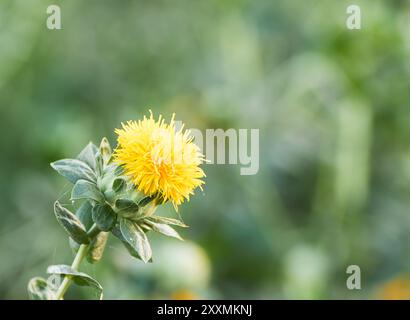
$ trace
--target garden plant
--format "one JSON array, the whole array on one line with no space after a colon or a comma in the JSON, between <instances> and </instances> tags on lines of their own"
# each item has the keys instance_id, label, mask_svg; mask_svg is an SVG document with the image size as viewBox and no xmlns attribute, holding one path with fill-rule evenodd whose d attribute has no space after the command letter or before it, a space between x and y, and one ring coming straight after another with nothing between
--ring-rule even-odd
<instances>
[{"instance_id":1,"label":"garden plant","mask_svg":"<svg viewBox=\"0 0 410 320\"><path fill-rule=\"evenodd\" d=\"M179 214L174 218L166 217L156 214L156 209L167 202L171 202L178 214L178 207L193 194L194 190L204 184L202 178L206 176L200 166L204 161L204 157L188 131L183 126L177 131L173 117L168 125L161 116L156 120L150 112L150 116L138 121L130 121L122 124L122 128L114 130L118 136L116 149L112 150L107 138L102 138L99 148L91 142L84 148L76 158L64 159L51 163L51 167L72 184L71 201L77 210L73 213L58 201L54 202L54 213L58 222L68 234L70 246L75 255L72 265L52 265L47 268L47 273L51 275L48 280L38 277L31 279L28 285L29 298L45 300L61 300L72 283L82 286L89 286L97 290L99 298L103 298L103 288L98 281L86 273L79 271L80 265L84 259L93 264L98 262L102 257L110 233L121 242L132 256L146 263L152 262L152 250L147 234L151 231L182 240L175 227L186 227Z\"/></svg>"}]
</instances>

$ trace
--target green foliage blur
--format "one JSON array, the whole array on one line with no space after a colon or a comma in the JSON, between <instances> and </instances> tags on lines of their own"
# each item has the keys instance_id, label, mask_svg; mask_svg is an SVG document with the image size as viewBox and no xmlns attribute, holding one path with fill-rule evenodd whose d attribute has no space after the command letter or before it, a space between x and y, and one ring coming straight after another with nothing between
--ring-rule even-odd
<instances>
[{"instance_id":1,"label":"green foliage blur","mask_svg":"<svg viewBox=\"0 0 410 320\"><path fill-rule=\"evenodd\" d=\"M101 262L95 265L81 267L105 286L105 299L201 298L224 298L361 299L393 296L410 275L410 5L407 1L356 0L362 11L362 30L346 29L346 8L353 1L337 0L298 1L294 0L116 1L1 0L0 5L0 205L0 299L27 299L26 285L31 276L44 276L47 265L61 263L70 264L73 258L66 236L53 215L53 201L64 198L69 186L48 164L56 159L74 157L90 140L98 143L104 135L115 145L114 130L124 121L140 118L150 110L170 120L172 112L190 128L208 129L260 128L260 167L257 175L240 176L240 165L205 165L206 187L179 209L190 229L180 231L186 242L156 236L153 241L154 263L146 265L128 256L119 242L111 239ZM62 12L62 30L48 30L46 8L52 4L60 5ZM361 267L362 290L348 290L346 269L350 264ZM65 297L73 299L94 299L93 291L73 286ZM159 212L175 216L172 207L165 207Z\"/></svg>"}]
</instances>

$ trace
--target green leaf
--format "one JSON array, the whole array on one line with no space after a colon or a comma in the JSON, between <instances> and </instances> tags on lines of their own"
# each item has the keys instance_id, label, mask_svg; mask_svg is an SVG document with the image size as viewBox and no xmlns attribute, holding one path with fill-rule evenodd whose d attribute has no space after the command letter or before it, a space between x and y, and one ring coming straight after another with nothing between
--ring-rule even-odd
<instances>
[{"instance_id":1,"label":"green leaf","mask_svg":"<svg viewBox=\"0 0 410 320\"><path fill-rule=\"evenodd\" d=\"M90 202L89 201L85 201L77 210L75 215L77 216L84 226L86 230L90 229L94 222L93 223L92 214L92 206ZM80 244L78 243L70 237L69 240L69 244L74 253L78 251Z\"/></svg>"},{"instance_id":2,"label":"green leaf","mask_svg":"<svg viewBox=\"0 0 410 320\"><path fill-rule=\"evenodd\" d=\"M130 255L140 260L142 260L142 259L138 253L126 240L123 236L118 226L115 226L111 231L112 234L122 242L125 248L126 248ZM152 263L152 257L148 262Z\"/></svg>"},{"instance_id":3,"label":"green leaf","mask_svg":"<svg viewBox=\"0 0 410 320\"><path fill-rule=\"evenodd\" d=\"M87 255L87 261L91 263L95 263L99 261L102 257L105 249L109 234L109 232L100 232L92 241L89 248Z\"/></svg>"},{"instance_id":4,"label":"green leaf","mask_svg":"<svg viewBox=\"0 0 410 320\"><path fill-rule=\"evenodd\" d=\"M102 176L104 171L104 162L101 154L100 151L98 151L95 157L96 161L96 172L97 176Z\"/></svg>"},{"instance_id":5,"label":"green leaf","mask_svg":"<svg viewBox=\"0 0 410 320\"><path fill-rule=\"evenodd\" d=\"M121 241L126 248L130 255L138 259L142 260L140 256L136 250L129 244L123 236L119 228L120 227L115 226L111 231L112 234Z\"/></svg>"},{"instance_id":6,"label":"green leaf","mask_svg":"<svg viewBox=\"0 0 410 320\"><path fill-rule=\"evenodd\" d=\"M134 201L127 199L117 199L115 203L115 207L118 214L122 216L127 218L136 217L137 213L138 213L139 207Z\"/></svg>"},{"instance_id":7,"label":"green leaf","mask_svg":"<svg viewBox=\"0 0 410 320\"><path fill-rule=\"evenodd\" d=\"M156 196L155 195L153 196L149 196L145 197L138 202L138 206L141 207L143 207L150 203L151 201L155 199Z\"/></svg>"},{"instance_id":8,"label":"green leaf","mask_svg":"<svg viewBox=\"0 0 410 320\"><path fill-rule=\"evenodd\" d=\"M113 163L108 163L110 164L105 165L103 172L104 172L104 175L109 175L113 177L120 175L118 173L117 175L118 167L117 165Z\"/></svg>"},{"instance_id":9,"label":"green leaf","mask_svg":"<svg viewBox=\"0 0 410 320\"><path fill-rule=\"evenodd\" d=\"M153 230L166 236L173 237L183 241L183 240L176 230L175 230L170 226L167 224L163 223L159 223L151 221L147 220L149 219L144 219L144 223L148 224L152 229Z\"/></svg>"},{"instance_id":10,"label":"green leaf","mask_svg":"<svg viewBox=\"0 0 410 320\"><path fill-rule=\"evenodd\" d=\"M114 226L116 222L117 216L110 206L107 204L102 205L98 204L92 209L92 214L93 220L101 231L110 231Z\"/></svg>"},{"instance_id":11,"label":"green leaf","mask_svg":"<svg viewBox=\"0 0 410 320\"><path fill-rule=\"evenodd\" d=\"M142 260L146 263L150 260L152 256L152 251L148 239L146 235L140 227L135 223L127 219L122 218L124 219L120 219L120 228L122 235L125 239L138 253Z\"/></svg>"},{"instance_id":12,"label":"green leaf","mask_svg":"<svg viewBox=\"0 0 410 320\"><path fill-rule=\"evenodd\" d=\"M116 195L114 191L110 190L108 190L104 192L104 196L106 200L106 203L112 204L115 200L116 199Z\"/></svg>"},{"instance_id":13,"label":"green leaf","mask_svg":"<svg viewBox=\"0 0 410 320\"><path fill-rule=\"evenodd\" d=\"M92 212L92 206L90 202L89 201L85 201L78 209L76 212L76 215L80 220L83 224L87 230L93 225Z\"/></svg>"},{"instance_id":14,"label":"green leaf","mask_svg":"<svg viewBox=\"0 0 410 320\"><path fill-rule=\"evenodd\" d=\"M101 141L99 150L103 160L104 164L107 164L109 161L111 157L112 151L111 152L111 147L107 138L105 136Z\"/></svg>"},{"instance_id":15,"label":"green leaf","mask_svg":"<svg viewBox=\"0 0 410 320\"><path fill-rule=\"evenodd\" d=\"M104 200L104 196L97 187L96 184L85 180L78 180L72 189L71 200L86 199L90 199L94 200L98 202L103 202Z\"/></svg>"},{"instance_id":16,"label":"green leaf","mask_svg":"<svg viewBox=\"0 0 410 320\"><path fill-rule=\"evenodd\" d=\"M117 193L121 192L126 186L126 181L122 178L116 178L113 182L112 187L113 191Z\"/></svg>"},{"instance_id":17,"label":"green leaf","mask_svg":"<svg viewBox=\"0 0 410 320\"><path fill-rule=\"evenodd\" d=\"M77 271L67 265L52 265L47 268L47 274L55 274L69 276L73 281L75 283L80 286L87 286L92 287L97 290L99 295L99 299L102 300L103 296L103 290L102 286L98 283L99 282L87 274L82 272Z\"/></svg>"},{"instance_id":18,"label":"green leaf","mask_svg":"<svg viewBox=\"0 0 410 320\"><path fill-rule=\"evenodd\" d=\"M54 205L54 209L55 215L57 219L60 224L66 231L72 239L81 244L89 244L89 239L86 230L84 226L77 216L72 213L68 210L60 205L60 204L57 200Z\"/></svg>"},{"instance_id":19,"label":"green leaf","mask_svg":"<svg viewBox=\"0 0 410 320\"><path fill-rule=\"evenodd\" d=\"M50 164L52 168L71 182L74 183L81 179L93 182L96 182L96 178L95 174L88 164L84 162L77 159L63 159L57 161Z\"/></svg>"},{"instance_id":20,"label":"green leaf","mask_svg":"<svg viewBox=\"0 0 410 320\"><path fill-rule=\"evenodd\" d=\"M54 291L49 288L47 282L44 278L38 277L34 277L29 281L27 289L28 289L28 293L31 300L56 300Z\"/></svg>"},{"instance_id":21,"label":"green leaf","mask_svg":"<svg viewBox=\"0 0 410 320\"><path fill-rule=\"evenodd\" d=\"M109 164L104 167L103 172L101 176L101 179L99 179L98 185L101 191L106 192L108 191L114 194L113 187L113 181L118 177L114 174L116 166L112 164Z\"/></svg>"},{"instance_id":22,"label":"green leaf","mask_svg":"<svg viewBox=\"0 0 410 320\"><path fill-rule=\"evenodd\" d=\"M163 223L171 225L180 226L178 227L188 228L188 226L181 221L180 220L166 217L158 216L151 216L146 218L146 219L157 223Z\"/></svg>"},{"instance_id":23,"label":"green leaf","mask_svg":"<svg viewBox=\"0 0 410 320\"><path fill-rule=\"evenodd\" d=\"M87 145L80 153L77 157L77 159L84 162L88 165L94 170L95 170L96 166L96 161L95 157L98 150L97 146L91 142L90 141Z\"/></svg>"}]
</instances>

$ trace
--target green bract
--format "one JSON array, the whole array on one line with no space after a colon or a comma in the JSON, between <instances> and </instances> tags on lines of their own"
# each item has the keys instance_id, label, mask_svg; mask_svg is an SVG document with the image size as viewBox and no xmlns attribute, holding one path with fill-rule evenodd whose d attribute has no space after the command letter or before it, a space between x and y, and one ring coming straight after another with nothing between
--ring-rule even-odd
<instances>
[{"instance_id":1,"label":"green bract","mask_svg":"<svg viewBox=\"0 0 410 320\"><path fill-rule=\"evenodd\" d=\"M184 223L179 220L166 217L155 216L154 212L158 204L162 202L160 196L148 196L140 193L128 177L123 174L123 169L112 161L112 149L107 139L103 138L99 147L90 142L80 153L76 159L63 159L51 163L51 167L73 184L71 192L71 200L78 209L73 212L61 205L57 200L54 205L54 212L58 222L64 229L69 237L70 246L76 255L72 266L62 265L50 266L46 271L64 280L58 288L49 285L47 280L37 277L30 281L28 287L30 298L46 300L55 299L62 299L66 289L71 281L77 284L93 287L97 291L102 299L102 287L97 281L88 275L77 270L81 261L86 256L88 263L96 263L102 258L110 232L121 242L132 256L145 262L152 262L152 250L146 233L151 230L167 236L183 240L172 226L187 227Z\"/></svg>"}]
</instances>

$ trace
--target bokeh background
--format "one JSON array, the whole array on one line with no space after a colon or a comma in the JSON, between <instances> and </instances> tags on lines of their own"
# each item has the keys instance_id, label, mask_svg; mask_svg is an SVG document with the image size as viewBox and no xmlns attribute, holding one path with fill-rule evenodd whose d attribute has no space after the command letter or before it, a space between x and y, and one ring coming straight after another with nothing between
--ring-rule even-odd
<instances>
[{"instance_id":1,"label":"bokeh background","mask_svg":"<svg viewBox=\"0 0 410 320\"><path fill-rule=\"evenodd\" d=\"M153 238L154 264L147 265L128 256L120 243L111 239L102 262L81 268L101 281L108 299L248 298L337 299L410 298L410 1L278 0L195 1L33 0L1 0L0 5L0 173L0 299L27 299L26 285L31 276L45 276L46 265L73 261L66 236L53 215L52 204L70 189L65 180L50 168L49 163L59 158L74 157L90 139L97 143L105 135L115 144L114 129L123 121L140 118L151 109L169 119L173 112L191 128L260 128L260 169L257 175L241 177L239 165L206 165L206 188L181 207L180 212L190 228L181 232L187 242L157 237ZM345 26L347 5L360 4L362 12L362 30L350 31ZM46 7L51 4L61 5L63 30L46 29ZM353 264L361 268L362 290L346 289L346 267ZM66 298L94 298L92 290L73 286ZM166 207L159 213L173 215L172 208Z\"/></svg>"}]
</instances>

